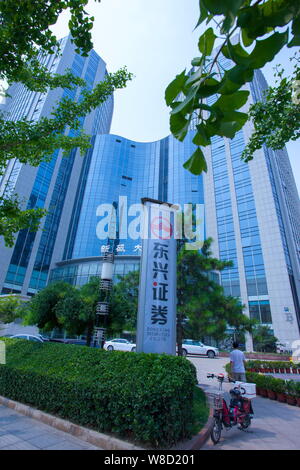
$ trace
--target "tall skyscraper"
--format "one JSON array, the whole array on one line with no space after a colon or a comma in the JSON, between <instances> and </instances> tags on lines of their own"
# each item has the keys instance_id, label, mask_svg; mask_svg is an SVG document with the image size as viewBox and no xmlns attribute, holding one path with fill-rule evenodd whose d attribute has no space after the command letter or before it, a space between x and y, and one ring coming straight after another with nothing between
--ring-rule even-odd
<instances>
[{"instance_id":1,"label":"tall skyscraper","mask_svg":"<svg viewBox=\"0 0 300 470\"><path fill-rule=\"evenodd\" d=\"M204 178L206 219L207 232L215 241L213 246L214 254L221 259L230 259L234 261L234 267L224 271L221 276L221 282L224 287L225 293L240 297L248 315L273 328L275 336L290 347L294 341L299 339L300 316L299 302L300 290L300 266L299 262L300 238L300 203L294 178L286 149L274 151L265 147L255 153L254 159L247 164L242 161L240 157L253 128L249 121L237 134L234 139L214 137L211 146L205 149L205 154L208 164L208 171ZM250 99L242 111L247 112L250 103L263 99L263 91L268 87L261 71L255 71L254 80L244 88L250 90ZM230 61L224 57L220 56L224 69L231 67ZM208 104L212 103L217 97L210 97Z\"/></svg>"},{"instance_id":2,"label":"tall skyscraper","mask_svg":"<svg viewBox=\"0 0 300 470\"><path fill-rule=\"evenodd\" d=\"M0 241L1 259L0 282L0 290L2 294L12 292L26 294L32 294L46 285L47 279L52 258L54 254L61 259L63 255L62 250L71 220L71 215L79 179L84 160L78 149L73 149L68 157L62 157L62 150L54 151L51 161L43 163L37 167L22 164L17 160L11 160L0 182L0 194L6 196L17 193L20 199L26 201L26 208L45 207L48 212L42 223L41 229L36 233L25 230L19 231L13 250L4 246L3 240ZM78 99L80 95L80 87L71 90L59 88L44 94L29 91L22 84L16 83L7 90L10 96L2 108L7 120L15 120L23 118L30 120L37 120L41 117L49 117L56 102L66 97L73 99ZM61 51L40 58L49 71L61 74L69 68L73 74L84 79L90 89L106 77L106 64L93 49L86 58L75 53L75 49L69 36L60 41ZM81 123L86 132L92 134L109 132L113 109L113 96L102 105L88 115ZM75 132L67 129L65 135L75 135Z\"/></svg>"}]
</instances>

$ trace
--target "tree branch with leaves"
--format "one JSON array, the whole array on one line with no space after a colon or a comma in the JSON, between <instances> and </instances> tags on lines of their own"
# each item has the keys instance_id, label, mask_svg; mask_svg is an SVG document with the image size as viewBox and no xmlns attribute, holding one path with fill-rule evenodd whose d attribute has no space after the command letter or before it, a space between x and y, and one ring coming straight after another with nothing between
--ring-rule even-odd
<instances>
[{"instance_id":1,"label":"tree branch with leaves","mask_svg":"<svg viewBox=\"0 0 300 470\"><path fill-rule=\"evenodd\" d=\"M248 101L249 91L241 89L246 83L252 81L255 70L260 69L267 63L273 60L285 45L290 48L300 45L300 4L298 0L223 0L199 0L200 16L197 27L206 22L206 29L199 39L198 45L201 56L192 60L193 69L191 73L184 70L168 86L165 93L166 104L171 107L170 122L171 133L182 142L189 131L192 120L196 117L197 123L193 142L198 148L183 166L195 175L207 170L205 158L201 148L210 145L212 137L217 136L232 138L244 125L249 115L238 110ZM233 66L225 71L219 59L221 54L232 61ZM217 100L208 106L207 99L217 94ZM218 39L218 49L214 57L210 56Z\"/></svg>"},{"instance_id":2,"label":"tree branch with leaves","mask_svg":"<svg viewBox=\"0 0 300 470\"><path fill-rule=\"evenodd\" d=\"M289 77L283 77L284 71L282 67L277 66L275 74L276 79L276 86L267 88L263 101L257 102L250 106L249 115L254 127L254 131L251 136L242 154L241 158L247 162L253 159L255 151L261 148L264 144L275 151L283 148L287 142L297 140L300 136L300 67L299 65L300 59L297 55L289 59L295 61L293 74Z\"/></svg>"},{"instance_id":3,"label":"tree branch with leaves","mask_svg":"<svg viewBox=\"0 0 300 470\"><path fill-rule=\"evenodd\" d=\"M107 74L104 80L96 85L93 90L89 91L84 80L74 75L67 69L63 75L50 73L40 60L43 55L60 53L60 43L50 29L64 11L69 11L71 15L69 26L76 52L85 57L92 48L91 33L94 17L88 15L85 10L88 0L1 0L0 5L0 79L9 83L16 82L23 84L26 89L44 94L57 88L71 89L80 88L80 100L76 101L64 97L54 109L50 118L43 117L37 122L24 119L16 121L11 120L9 115L0 115L0 178L11 159L18 159L21 163L37 166L42 162L50 160L55 150L62 149L65 157L73 149L78 147L82 155L90 146L90 137L81 129L80 120L93 110L102 105L115 90L124 88L133 75L124 68L112 74ZM9 196L2 195L0 199L0 236L3 236L6 246L13 246L15 233L21 229L28 228L35 232L39 226L39 222L45 211L39 208L23 210L17 195ZM64 135L66 128L75 131L75 135Z\"/></svg>"}]
</instances>

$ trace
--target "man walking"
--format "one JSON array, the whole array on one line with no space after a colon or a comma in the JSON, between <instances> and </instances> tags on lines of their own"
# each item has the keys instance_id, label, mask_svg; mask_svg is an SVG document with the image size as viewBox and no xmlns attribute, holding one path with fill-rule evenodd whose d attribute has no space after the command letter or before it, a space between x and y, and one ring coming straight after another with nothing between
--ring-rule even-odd
<instances>
[{"instance_id":1,"label":"man walking","mask_svg":"<svg viewBox=\"0 0 300 470\"><path fill-rule=\"evenodd\" d=\"M246 382L245 365L245 357L243 352L238 349L239 345L237 342L233 342L233 350L230 354L230 358L231 372L233 376L233 379L236 381Z\"/></svg>"}]
</instances>

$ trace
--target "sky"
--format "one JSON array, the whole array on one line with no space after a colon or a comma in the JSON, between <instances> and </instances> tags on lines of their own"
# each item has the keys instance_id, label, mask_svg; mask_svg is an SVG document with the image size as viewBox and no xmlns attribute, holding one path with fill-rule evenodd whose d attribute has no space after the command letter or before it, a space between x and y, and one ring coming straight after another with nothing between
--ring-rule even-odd
<instances>
[{"instance_id":1,"label":"sky","mask_svg":"<svg viewBox=\"0 0 300 470\"><path fill-rule=\"evenodd\" d=\"M101 2L90 0L86 10L95 17L92 37L95 51L106 61L108 72L113 72L125 65L135 76L126 88L115 92L115 105L111 133L142 142L155 141L170 134L169 127L169 111L164 100L165 87L185 68L189 69L192 58L199 55L197 44L201 29L194 30L199 14L199 0L101 0ZM276 57L273 62L264 67L263 72L270 86L274 83L273 67L280 63L288 74L292 69L289 58L293 53L285 47ZM298 188L300 193L300 140L286 144ZM56 25L51 28L59 38L68 34L68 14L63 14Z\"/></svg>"}]
</instances>

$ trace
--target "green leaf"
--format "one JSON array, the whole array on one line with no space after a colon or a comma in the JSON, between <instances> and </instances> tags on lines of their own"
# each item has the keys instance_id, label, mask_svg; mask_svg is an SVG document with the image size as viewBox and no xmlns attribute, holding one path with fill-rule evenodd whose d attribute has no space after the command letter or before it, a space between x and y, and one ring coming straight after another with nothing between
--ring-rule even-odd
<instances>
[{"instance_id":1,"label":"green leaf","mask_svg":"<svg viewBox=\"0 0 300 470\"><path fill-rule=\"evenodd\" d=\"M223 95L211 106L216 107L217 107L223 111L235 110L238 109L244 105L247 101L249 95L249 91L245 90L239 90L241 91L236 91L235 93L228 95Z\"/></svg>"},{"instance_id":2,"label":"green leaf","mask_svg":"<svg viewBox=\"0 0 300 470\"><path fill-rule=\"evenodd\" d=\"M299 46L300 44L300 16L296 17L298 18L295 18L292 24L292 32L294 35L294 36L290 42L288 43L288 47Z\"/></svg>"},{"instance_id":3,"label":"green leaf","mask_svg":"<svg viewBox=\"0 0 300 470\"><path fill-rule=\"evenodd\" d=\"M294 19L292 25L292 33L295 35L300 35L300 15Z\"/></svg>"},{"instance_id":4,"label":"green leaf","mask_svg":"<svg viewBox=\"0 0 300 470\"><path fill-rule=\"evenodd\" d=\"M225 113L224 114L220 123L219 128L217 132L218 135L224 136L228 138L232 138L235 136L236 132L240 130L248 119L248 114L244 113L232 111L231 112Z\"/></svg>"},{"instance_id":5,"label":"green leaf","mask_svg":"<svg viewBox=\"0 0 300 470\"><path fill-rule=\"evenodd\" d=\"M175 79L170 83L166 89L165 94L165 99L167 106L169 106L173 100L177 97L182 90L183 87L187 79L187 78L186 74L185 76L186 68L181 74L177 75Z\"/></svg>"},{"instance_id":6,"label":"green leaf","mask_svg":"<svg viewBox=\"0 0 300 470\"><path fill-rule=\"evenodd\" d=\"M243 126L248 119L248 114L242 112L236 111L229 111L224 113L223 114L222 121L235 121Z\"/></svg>"},{"instance_id":7,"label":"green leaf","mask_svg":"<svg viewBox=\"0 0 300 470\"><path fill-rule=\"evenodd\" d=\"M183 166L186 169L195 175L200 175L203 171L207 172L207 166L204 155L199 146L197 149L190 158L190 159L185 162Z\"/></svg>"},{"instance_id":8,"label":"green leaf","mask_svg":"<svg viewBox=\"0 0 300 470\"><path fill-rule=\"evenodd\" d=\"M227 45L223 45L222 51L223 55L228 58L235 62L238 65L245 66L249 66L250 62L250 54L244 50L240 43L238 43L234 45L231 43L229 39L228 40Z\"/></svg>"},{"instance_id":9,"label":"green leaf","mask_svg":"<svg viewBox=\"0 0 300 470\"><path fill-rule=\"evenodd\" d=\"M223 136L224 136L231 139L234 138L235 135L238 130L240 130L240 129L239 125L235 122L227 121L229 122L221 122L220 126L219 127L218 135Z\"/></svg>"},{"instance_id":10,"label":"green leaf","mask_svg":"<svg viewBox=\"0 0 300 470\"><path fill-rule=\"evenodd\" d=\"M257 40L254 50L249 54L243 49L240 43L233 45L228 39L228 44L222 48L223 54L228 58L232 60L238 65L246 67L250 67L254 69L261 68L268 62L272 61L275 56L282 48L286 44L288 40L288 30L282 33L276 32L265 40Z\"/></svg>"},{"instance_id":11,"label":"green leaf","mask_svg":"<svg viewBox=\"0 0 300 470\"><path fill-rule=\"evenodd\" d=\"M201 57L197 57L192 60L191 63L192 66L197 66L197 67L202 65L204 58L202 55Z\"/></svg>"},{"instance_id":12,"label":"green leaf","mask_svg":"<svg viewBox=\"0 0 300 470\"><path fill-rule=\"evenodd\" d=\"M261 4L254 5L241 9L238 13L237 25L247 31L247 35L249 39L255 39L258 37L262 36L278 27L283 27L292 21L300 12L300 2L293 0L270 0ZM245 46L248 45L244 42Z\"/></svg>"},{"instance_id":13,"label":"green leaf","mask_svg":"<svg viewBox=\"0 0 300 470\"><path fill-rule=\"evenodd\" d=\"M202 0L199 0L200 16L198 21L195 27L195 30L208 16L208 12L205 6L204 5Z\"/></svg>"},{"instance_id":14,"label":"green leaf","mask_svg":"<svg viewBox=\"0 0 300 470\"><path fill-rule=\"evenodd\" d=\"M254 70L249 67L241 66L237 65L228 71L225 72L222 82L222 85L218 91L219 94L226 95L231 94L235 92L240 89L243 84L252 80L254 74Z\"/></svg>"},{"instance_id":15,"label":"green leaf","mask_svg":"<svg viewBox=\"0 0 300 470\"><path fill-rule=\"evenodd\" d=\"M247 47L251 45L253 43L254 39L250 38L249 37L247 33L247 29L241 29L242 34L242 38L244 46Z\"/></svg>"},{"instance_id":16,"label":"green leaf","mask_svg":"<svg viewBox=\"0 0 300 470\"><path fill-rule=\"evenodd\" d=\"M242 85L252 80L253 78L253 73L254 75L253 69L242 66L235 66L227 72L226 71L225 76L229 78L228 79L234 83L236 83Z\"/></svg>"},{"instance_id":17,"label":"green leaf","mask_svg":"<svg viewBox=\"0 0 300 470\"><path fill-rule=\"evenodd\" d=\"M224 4L228 2L226 0L222 0L222 2L213 0L202 0L202 2L204 6L209 12L214 14L215 15L220 15L225 13L226 8ZM234 0L232 0L232 2L230 3L234 3Z\"/></svg>"},{"instance_id":18,"label":"green leaf","mask_svg":"<svg viewBox=\"0 0 300 470\"><path fill-rule=\"evenodd\" d=\"M213 78L210 78L205 80L204 84L198 89L197 93L197 97L200 98L204 98L210 96L215 93L217 93L222 84L222 82L220 82Z\"/></svg>"},{"instance_id":19,"label":"green leaf","mask_svg":"<svg viewBox=\"0 0 300 470\"><path fill-rule=\"evenodd\" d=\"M195 99L195 96L197 91L197 87L191 87L189 92L184 101L179 104L171 111L171 114L175 114L180 113L185 114L193 110L193 103Z\"/></svg>"},{"instance_id":20,"label":"green leaf","mask_svg":"<svg viewBox=\"0 0 300 470\"><path fill-rule=\"evenodd\" d=\"M213 28L209 28L201 35L198 44L198 46L201 53L207 56L211 55L211 53L213 49L215 40L217 36L214 33Z\"/></svg>"},{"instance_id":21,"label":"green leaf","mask_svg":"<svg viewBox=\"0 0 300 470\"><path fill-rule=\"evenodd\" d=\"M295 35L292 39L288 44L287 46L288 48L296 46L300 46L300 35Z\"/></svg>"},{"instance_id":22,"label":"green leaf","mask_svg":"<svg viewBox=\"0 0 300 470\"><path fill-rule=\"evenodd\" d=\"M210 145L211 142L205 131L205 125L201 124L200 124L196 126L197 128L197 132L194 137L193 139L193 143L198 146L205 146Z\"/></svg>"},{"instance_id":23,"label":"green leaf","mask_svg":"<svg viewBox=\"0 0 300 470\"><path fill-rule=\"evenodd\" d=\"M288 29L282 33L276 32L271 36L264 40L257 40L254 50L250 53L250 64L252 68L256 69L261 68L268 62L272 61L276 55L283 47L288 41Z\"/></svg>"},{"instance_id":24,"label":"green leaf","mask_svg":"<svg viewBox=\"0 0 300 470\"><path fill-rule=\"evenodd\" d=\"M195 71L197 72L192 73L186 82L186 84L184 85L188 86L192 84L194 84L198 86L203 82L214 75L215 75L215 73L209 74L203 74L203 64L201 64L201 66Z\"/></svg>"},{"instance_id":25,"label":"green leaf","mask_svg":"<svg viewBox=\"0 0 300 470\"><path fill-rule=\"evenodd\" d=\"M172 133L179 141L183 141L189 129L190 119L185 119L185 118L182 114L178 113L176 114L171 114L170 119L170 129Z\"/></svg>"}]
</instances>

